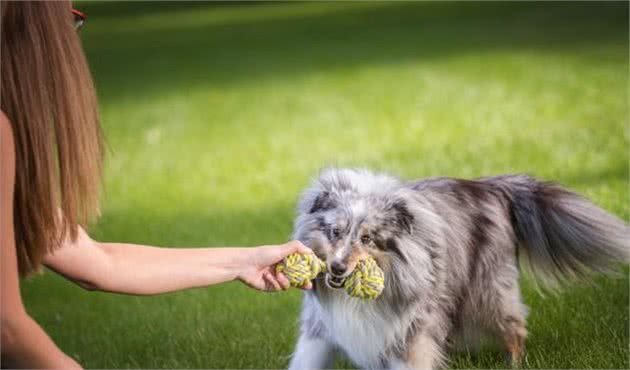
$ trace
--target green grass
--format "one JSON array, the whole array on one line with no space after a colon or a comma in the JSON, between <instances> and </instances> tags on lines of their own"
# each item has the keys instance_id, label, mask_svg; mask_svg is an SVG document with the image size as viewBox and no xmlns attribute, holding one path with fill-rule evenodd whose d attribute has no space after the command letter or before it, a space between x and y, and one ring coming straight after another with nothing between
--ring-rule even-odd
<instances>
[{"instance_id":1,"label":"green grass","mask_svg":"<svg viewBox=\"0 0 630 370\"><path fill-rule=\"evenodd\" d=\"M173 246L251 245L284 242L290 235L295 202L302 188L325 165L364 166L412 178L439 175L470 177L519 171L561 182L626 220L630 219L628 180L628 3L405 3L260 3L250 4L78 3L90 16L82 35L101 100L103 123L108 143L103 216L92 232L96 239ZM143 298L86 292L50 272L22 284L27 309L63 349L89 368L283 368L295 342L300 293L260 294L235 283L160 296ZM558 296L541 297L525 282L525 300L531 307L526 368L628 368L629 282L626 269L620 278L598 277L595 284L576 284ZM454 355L453 367L504 367L501 353L490 349L477 355ZM339 367L352 366L340 360Z\"/></svg>"}]
</instances>

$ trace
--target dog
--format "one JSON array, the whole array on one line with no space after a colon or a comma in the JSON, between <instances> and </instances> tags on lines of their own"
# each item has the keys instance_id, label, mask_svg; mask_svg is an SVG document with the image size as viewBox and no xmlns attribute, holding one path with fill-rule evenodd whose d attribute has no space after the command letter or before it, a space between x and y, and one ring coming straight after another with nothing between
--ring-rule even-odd
<instances>
[{"instance_id":1,"label":"dog","mask_svg":"<svg viewBox=\"0 0 630 370\"><path fill-rule=\"evenodd\" d=\"M300 198L293 237L302 242L327 264L327 273L323 278L315 279L312 291L305 292L300 321L301 331L289 369L318 369L331 367L336 352L342 352L360 368L433 369L446 365L446 350L452 348L475 349L486 337L503 345L509 365L518 365L523 356L528 308L523 302L518 282L520 267L526 268L546 287L560 287L571 280L599 272L608 272L615 263L629 261L630 228L625 222L603 210L579 195L551 182L543 182L525 175L507 175L468 180L441 177L410 181L361 169L324 169ZM385 287L381 297L367 302L348 296L341 287L360 259L370 254L385 272Z\"/></svg>"}]
</instances>

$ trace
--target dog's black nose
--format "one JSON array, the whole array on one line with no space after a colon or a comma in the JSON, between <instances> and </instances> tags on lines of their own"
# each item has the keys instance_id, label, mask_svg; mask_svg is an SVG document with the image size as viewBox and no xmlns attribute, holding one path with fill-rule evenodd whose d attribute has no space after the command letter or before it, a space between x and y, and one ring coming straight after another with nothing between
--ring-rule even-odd
<instances>
[{"instance_id":1,"label":"dog's black nose","mask_svg":"<svg viewBox=\"0 0 630 370\"><path fill-rule=\"evenodd\" d=\"M330 267L333 275L341 276L342 275L346 272L347 266L347 265L341 262L335 261L333 262L332 262Z\"/></svg>"}]
</instances>

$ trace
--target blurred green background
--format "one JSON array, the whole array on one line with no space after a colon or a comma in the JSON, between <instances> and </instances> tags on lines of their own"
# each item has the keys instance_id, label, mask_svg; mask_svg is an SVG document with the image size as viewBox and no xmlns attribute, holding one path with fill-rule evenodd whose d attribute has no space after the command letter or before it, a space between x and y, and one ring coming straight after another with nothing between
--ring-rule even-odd
<instances>
[{"instance_id":1,"label":"blurred green background","mask_svg":"<svg viewBox=\"0 0 630 370\"><path fill-rule=\"evenodd\" d=\"M296 198L320 168L329 165L370 167L410 178L440 175L464 177L521 172L561 182L623 218L630 219L628 180L628 2L497 3L419 2L274 3L78 2L74 4L90 16L81 34L100 97L103 124L108 144L103 216L91 233L99 240L173 246L230 246L281 243L290 238ZM65 351L89 368L285 368L296 339L300 292L261 294L235 283L154 297L136 297L86 292L49 272L23 283L23 294L29 311ZM618 278L598 277L594 283L576 284L558 296L540 297L525 280L525 300L532 308L526 368L629 368L628 317L629 285L626 268ZM452 367L504 367L501 352L489 349L478 354L453 355ZM351 367L350 362L338 361L337 367Z\"/></svg>"}]
</instances>

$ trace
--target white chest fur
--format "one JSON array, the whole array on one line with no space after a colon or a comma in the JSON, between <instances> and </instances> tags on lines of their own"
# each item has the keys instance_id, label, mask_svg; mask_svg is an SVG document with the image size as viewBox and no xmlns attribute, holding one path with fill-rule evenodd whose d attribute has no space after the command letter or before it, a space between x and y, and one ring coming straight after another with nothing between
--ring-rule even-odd
<instances>
[{"instance_id":1,"label":"white chest fur","mask_svg":"<svg viewBox=\"0 0 630 370\"><path fill-rule=\"evenodd\" d=\"M395 342L403 331L401 320L394 315L385 315L376 309L373 302L348 297L344 294L332 296L324 302L320 302L320 313L322 321L329 336L329 340L341 348L354 363L363 368L383 368L381 354Z\"/></svg>"}]
</instances>

